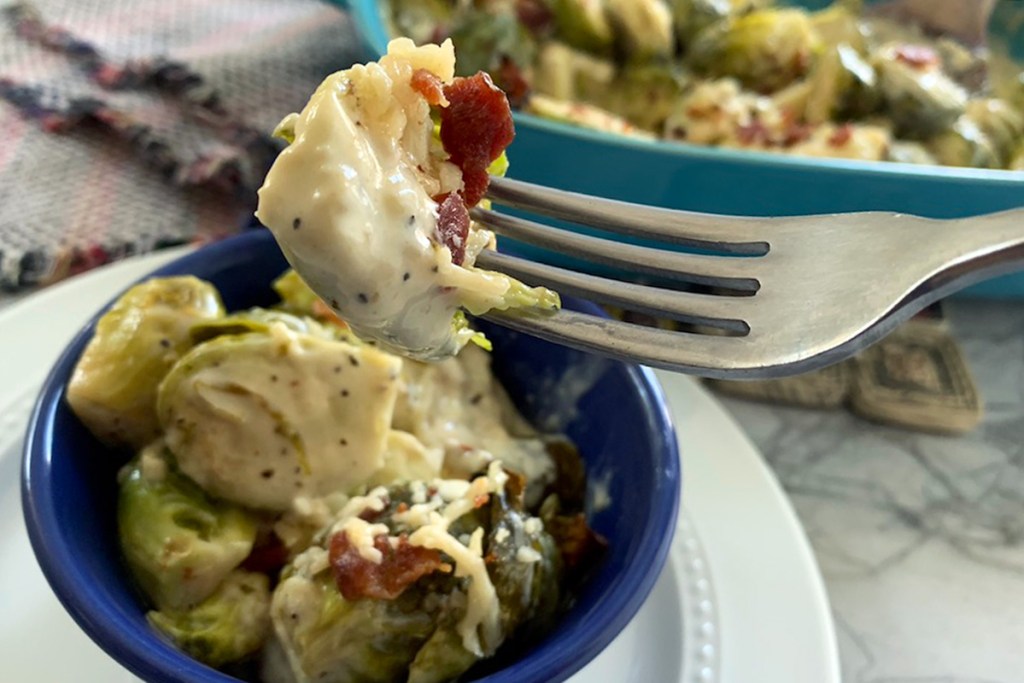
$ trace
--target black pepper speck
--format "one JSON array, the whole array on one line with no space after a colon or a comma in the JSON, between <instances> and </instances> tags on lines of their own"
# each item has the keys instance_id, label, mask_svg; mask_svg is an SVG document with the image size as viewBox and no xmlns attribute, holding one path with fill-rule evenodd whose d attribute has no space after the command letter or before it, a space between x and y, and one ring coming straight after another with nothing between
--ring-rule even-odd
<instances>
[{"instance_id":1,"label":"black pepper speck","mask_svg":"<svg viewBox=\"0 0 1024 683\"><path fill-rule=\"evenodd\" d=\"M171 347L171 343L169 339L164 338L160 340L160 346L164 348L169 348Z\"/></svg>"},{"instance_id":2,"label":"black pepper speck","mask_svg":"<svg viewBox=\"0 0 1024 683\"><path fill-rule=\"evenodd\" d=\"M403 282L406 281L408 281L410 279L411 275L409 272L405 272L403 276Z\"/></svg>"},{"instance_id":3,"label":"black pepper speck","mask_svg":"<svg viewBox=\"0 0 1024 683\"><path fill-rule=\"evenodd\" d=\"M273 477L274 475L274 470L272 469L266 469L261 472L261 476L265 479L269 479Z\"/></svg>"},{"instance_id":4,"label":"black pepper speck","mask_svg":"<svg viewBox=\"0 0 1024 683\"><path fill-rule=\"evenodd\" d=\"M357 297L360 302L364 304L368 303L369 299L368 295L365 293L361 292L357 294Z\"/></svg>"},{"instance_id":5,"label":"black pepper speck","mask_svg":"<svg viewBox=\"0 0 1024 683\"><path fill-rule=\"evenodd\" d=\"M349 390L347 389L342 389L340 393L342 397L348 397L349 395Z\"/></svg>"},{"instance_id":6,"label":"black pepper speck","mask_svg":"<svg viewBox=\"0 0 1024 683\"><path fill-rule=\"evenodd\" d=\"M349 359L350 363L353 367L358 367L359 365L359 361L355 356L351 355L349 355Z\"/></svg>"},{"instance_id":7,"label":"black pepper speck","mask_svg":"<svg viewBox=\"0 0 1024 683\"><path fill-rule=\"evenodd\" d=\"M301 227L302 223L301 218L297 217L295 217L292 223L293 229L297 230Z\"/></svg>"}]
</instances>

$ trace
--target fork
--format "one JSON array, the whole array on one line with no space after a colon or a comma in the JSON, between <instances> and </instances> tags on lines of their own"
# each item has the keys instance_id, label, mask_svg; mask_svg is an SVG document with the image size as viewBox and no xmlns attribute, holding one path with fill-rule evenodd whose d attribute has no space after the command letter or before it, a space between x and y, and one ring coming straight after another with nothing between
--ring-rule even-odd
<instances>
[{"instance_id":1,"label":"fork","mask_svg":"<svg viewBox=\"0 0 1024 683\"><path fill-rule=\"evenodd\" d=\"M477 265L570 295L692 325L689 331L661 329L564 309L552 313L492 312L482 316L505 326L564 345L626 361L713 378L728 379L780 378L825 367L856 354L932 303L970 284L1024 267L1024 208L967 218L941 220L884 212L769 218L724 216L644 206L542 187L506 178L493 178L488 193L492 203L606 232L664 244L659 247L624 243L478 207L471 212L474 220L502 235L591 264L609 265L621 280L485 250L477 259ZM637 282L638 275L697 285L699 292ZM696 248L706 253L683 252L672 247Z\"/></svg>"}]
</instances>

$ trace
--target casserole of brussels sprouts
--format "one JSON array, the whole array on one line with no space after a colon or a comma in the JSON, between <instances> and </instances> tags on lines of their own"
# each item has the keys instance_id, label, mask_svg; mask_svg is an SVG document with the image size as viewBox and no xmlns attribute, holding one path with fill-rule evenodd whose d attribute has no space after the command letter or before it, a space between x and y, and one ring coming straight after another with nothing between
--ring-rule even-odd
<instances>
[{"instance_id":1,"label":"casserole of brussels sprouts","mask_svg":"<svg viewBox=\"0 0 1024 683\"><path fill-rule=\"evenodd\" d=\"M554 622L604 551L604 541L588 527L583 512L585 477L582 460L564 436L540 434L521 417L490 370L489 354L472 344L455 357L431 364L399 357L361 340L290 270L274 282L279 304L227 313L214 286L191 275L151 279L128 290L101 319L68 384L67 399L75 414L105 445L135 453L118 475L118 534L123 558L146 606L149 623L190 656L243 679L270 683L298 681L427 683L453 680L503 647L528 644Z\"/></svg>"},{"instance_id":2,"label":"casserole of brussels sprouts","mask_svg":"<svg viewBox=\"0 0 1024 683\"><path fill-rule=\"evenodd\" d=\"M808 156L1001 169L1024 170L1024 72L997 49L975 49L869 13L859 0L837 0L823 10L813 11L765 0L389 0L392 32L424 42L453 38L458 51L460 74L486 69L520 109L544 117L607 131L697 144Z\"/></svg>"}]
</instances>

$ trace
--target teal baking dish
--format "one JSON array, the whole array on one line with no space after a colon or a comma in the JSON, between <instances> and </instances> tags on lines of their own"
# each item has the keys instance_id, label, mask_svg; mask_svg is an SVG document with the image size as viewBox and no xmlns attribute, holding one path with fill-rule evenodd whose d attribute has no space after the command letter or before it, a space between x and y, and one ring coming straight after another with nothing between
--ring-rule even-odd
<instances>
[{"instance_id":1,"label":"teal baking dish","mask_svg":"<svg viewBox=\"0 0 1024 683\"><path fill-rule=\"evenodd\" d=\"M639 203L724 214L766 215L792 215L870 210L886 210L939 218L962 217L1024 206L1024 172L810 158L712 148L680 143L636 139L585 129L516 112L517 137L509 151L512 177L531 182ZM333 0L335 4L349 11L367 60L382 55L390 34L377 0ZM992 40L1009 46L1012 56L1024 61L1024 2L1001 0L990 26ZM1024 273L1000 277L967 289L962 295L995 298L1024 298ZM796 4L814 9L829 5L829 0L805 0ZM537 250L533 255L551 262L559 260L555 255Z\"/></svg>"}]
</instances>

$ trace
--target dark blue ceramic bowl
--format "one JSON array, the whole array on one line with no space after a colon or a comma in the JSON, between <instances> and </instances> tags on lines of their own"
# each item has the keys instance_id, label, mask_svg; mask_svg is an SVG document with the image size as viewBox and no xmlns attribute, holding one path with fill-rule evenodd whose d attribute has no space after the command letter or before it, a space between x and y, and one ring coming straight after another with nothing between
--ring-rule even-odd
<instances>
[{"instance_id":1,"label":"dark blue ceramic bowl","mask_svg":"<svg viewBox=\"0 0 1024 683\"><path fill-rule=\"evenodd\" d=\"M674 531L680 491L680 471L676 442L663 394L649 370L600 359L496 327L485 328L494 343L495 369L513 398L531 420L563 429L579 446L588 464L591 482L607 482L611 505L591 515L592 525L610 540L610 552L591 580L579 590L577 603L545 640L493 672L484 671L477 680L493 683L551 683L567 679L608 645L638 611L664 565ZM125 457L103 448L73 415L65 400L65 386L82 351L93 333L95 319L72 340L45 382L29 426L23 462L23 509L34 552L54 592L76 621L105 651L145 681L220 683L236 680L187 657L162 639L146 623L144 611L120 557L115 528L116 474ZM219 289L229 310L273 303L275 297L268 285L287 266L269 232L254 231L197 251L155 272L153 276L192 274L209 281ZM591 305L569 300L568 307L590 310Z\"/></svg>"}]
</instances>

